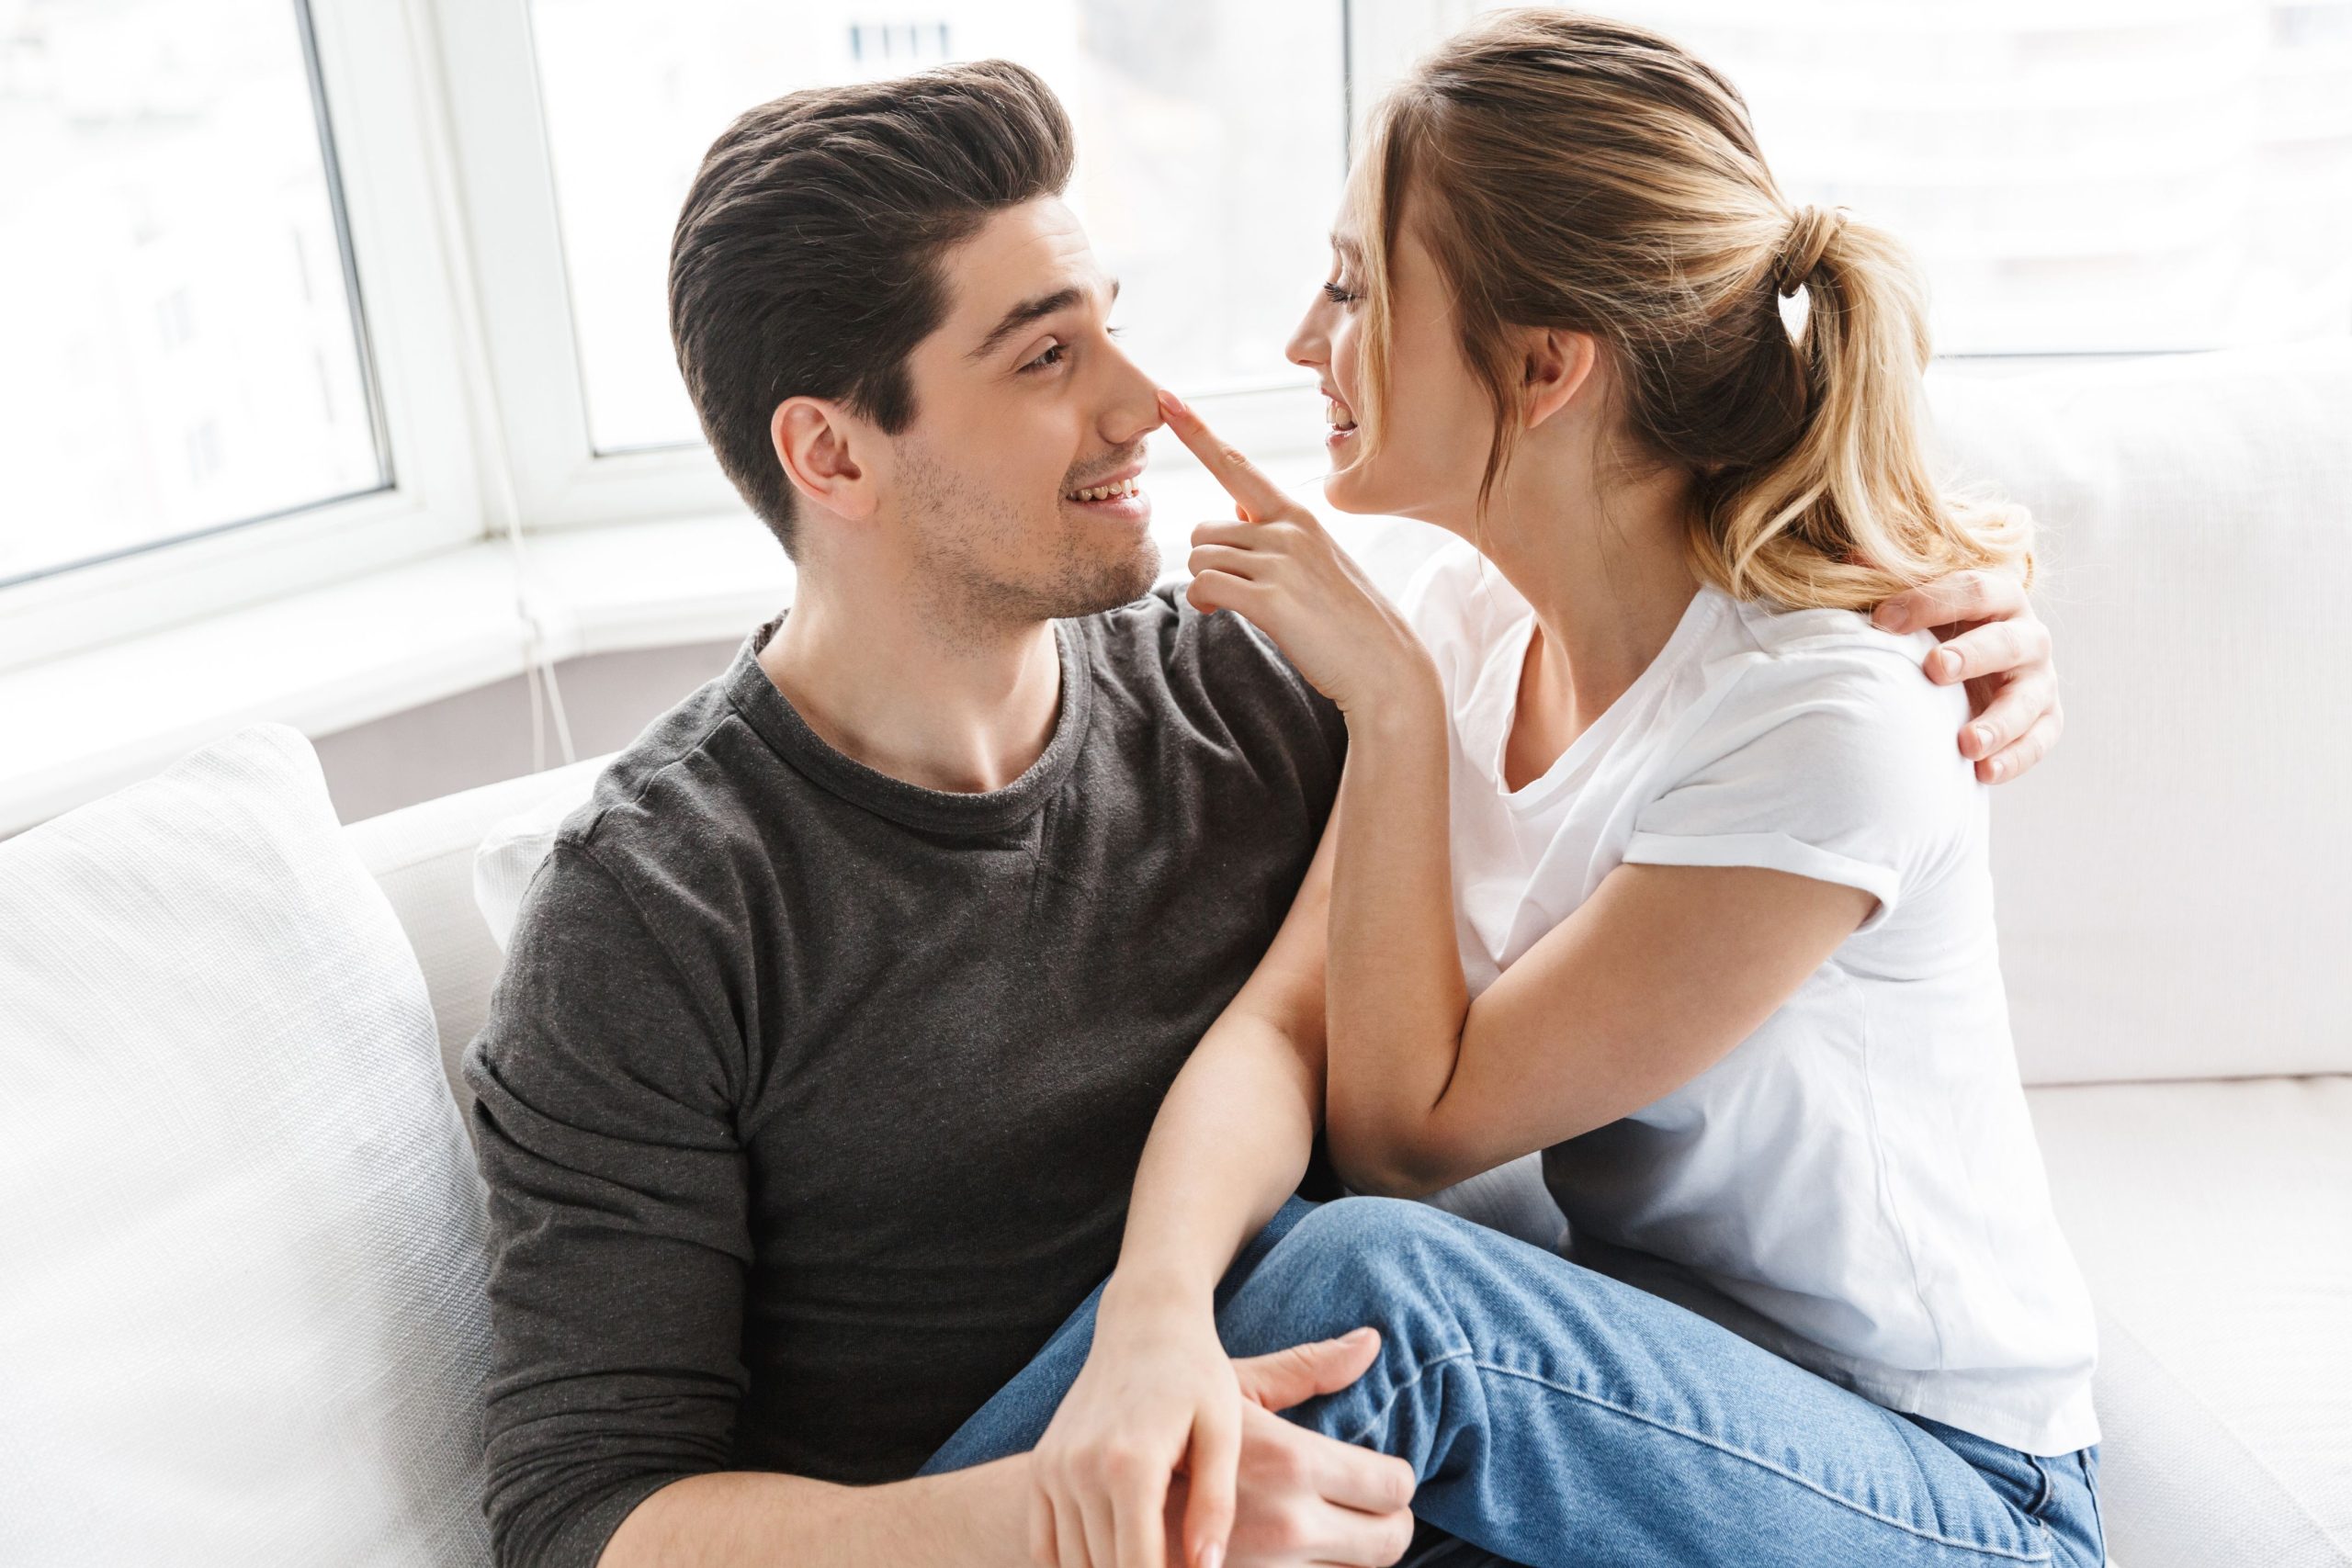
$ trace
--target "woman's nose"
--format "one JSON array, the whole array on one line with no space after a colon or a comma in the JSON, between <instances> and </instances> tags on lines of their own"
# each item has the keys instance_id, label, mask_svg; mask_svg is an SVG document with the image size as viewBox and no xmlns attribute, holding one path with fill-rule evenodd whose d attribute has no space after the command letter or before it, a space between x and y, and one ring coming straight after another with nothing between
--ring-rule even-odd
<instances>
[{"instance_id":1,"label":"woman's nose","mask_svg":"<svg viewBox=\"0 0 2352 1568\"><path fill-rule=\"evenodd\" d=\"M1319 332L1312 325L1311 317L1300 323L1285 347L1285 356L1289 362L1308 368L1320 368L1328 359L1328 346Z\"/></svg>"}]
</instances>

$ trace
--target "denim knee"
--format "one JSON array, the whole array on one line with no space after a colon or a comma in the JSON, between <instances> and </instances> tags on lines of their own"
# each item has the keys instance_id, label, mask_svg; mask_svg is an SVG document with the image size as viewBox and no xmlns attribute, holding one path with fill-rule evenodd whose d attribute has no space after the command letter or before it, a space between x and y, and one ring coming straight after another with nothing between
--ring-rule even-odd
<instances>
[{"instance_id":1,"label":"denim knee","mask_svg":"<svg viewBox=\"0 0 2352 1568\"><path fill-rule=\"evenodd\" d=\"M1449 1283L1461 1283L1476 1266L1468 1255L1476 1244L1457 1230L1463 1222L1430 1206L1411 1201L1367 1196L1344 1198L1321 1204L1301 1218L1272 1256L1291 1286L1315 1300L1327 1312L1379 1326L1407 1314L1451 1315Z\"/></svg>"},{"instance_id":2,"label":"denim knee","mask_svg":"<svg viewBox=\"0 0 2352 1568\"><path fill-rule=\"evenodd\" d=\"M1450 1228L1456 1219L1433 1206L1410 1200L1372 1196L1349 1196L1317 1206L1297 1223L1289 1243L1335 1256L1388 1254L1459 1245L1460 1238Z\"/></svg>"}]
</instances>

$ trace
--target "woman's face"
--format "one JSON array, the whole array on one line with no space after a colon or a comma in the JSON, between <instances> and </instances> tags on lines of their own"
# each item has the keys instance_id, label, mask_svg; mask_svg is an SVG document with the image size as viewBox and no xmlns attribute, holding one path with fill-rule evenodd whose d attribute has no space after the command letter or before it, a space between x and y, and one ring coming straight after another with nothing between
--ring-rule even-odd
<instances>
[{"instance_id":1,"label":"woman's face","mask_svg":"<svg viewBox=\"0 0 2352 1568\"><path fill-rule=\"evenodd\" d=\"M1447 288L1433 256L1420 239L1417 198L1408 191L1389 265L1392 345L1378 452L1363 455L1363 431L1354 427L1362 403L1361 326L1363 317L1361 229L1354 212L1344 209L1335 232L1332 272L1286 348L1289 360L1317 372L1334 420L1326 446L1332 464L1324 492L1332 506L1345 512L1411 516L1461 531L1470 526L1494 429L1491 401L1462 355Z\"/></svg>"}]
</instances>

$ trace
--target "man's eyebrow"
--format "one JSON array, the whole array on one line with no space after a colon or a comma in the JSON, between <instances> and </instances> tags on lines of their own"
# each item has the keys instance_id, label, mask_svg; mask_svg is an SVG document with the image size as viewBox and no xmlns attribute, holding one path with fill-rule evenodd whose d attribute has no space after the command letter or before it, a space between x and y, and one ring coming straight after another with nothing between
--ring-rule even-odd
<instances>
[{"instance_id":1,"label":"man's eyebrow","mask_svg":"<svg viewBox=\"0 0 2352 1568\"><path fill-rule=\"evenodd\" d=\"M975 361L986 358L1001 345L1003 342L1030 323L1079 304L1085 297L1081 289L1073 285L1021 302L1012 307L967 357ZM1109 279L1110 302L1116 303L1121 286L1117 278Z\"/></svg>"}]
</instances>

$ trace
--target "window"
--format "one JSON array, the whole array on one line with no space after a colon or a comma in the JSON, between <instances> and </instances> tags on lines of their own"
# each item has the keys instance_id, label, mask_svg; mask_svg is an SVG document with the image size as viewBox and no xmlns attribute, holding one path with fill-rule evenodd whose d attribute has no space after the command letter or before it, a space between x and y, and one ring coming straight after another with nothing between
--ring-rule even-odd
<instances>
[{"instance_id":1,"label":"window","mask_svg":"<svg viewBox=\"0 0 2352 1568\"><path fill-rule=\"evenodd\" d=\"M0 385L0 584L382 487L390 474L303 13L279 0L132 0L106 5L33 0L14 9L0 58L0 335L10 346Z\"/></svg>"},{"instance_id":2,"label":"window","mask_svg":"<svg viewBox=\"0 0 2352 1568\"><path fill-rule=\"evenodd\" d=\"M1910 246L1928 275L1938 351L1966 355L2189 350L2295 339L2352 331L2352 6L2342 0L1796 0L1762 9L1734 0L1616 0L1608 13L1663 31L1724 72L1747 97L1764 152L1791 199L1847 209L1891 230ZM1385 34L1373 65L1385 73L1485 6L1439 3Z\"/></svg>"},{"instance_id":3,"label":"window","mask_svg":"<svg viewBox=\"0 0 2352 1568\"><path fill-rule=\"evenodd\" d=\"M0 17L0 668L480 540L487 525L539 528L741 512L695 429L668 345L663 280L674 212L706 145L738 111L785 91L1001 52L1036 66L1072 108L1081 149L1072 199L1125 291L1118 314L1137 360L1210 408L1221 429L1298 483L1320 459L1311 379L1283 361L1283 342L1322 275L1350 127L1412 57L1484 8L1478 0L19 0ZM2196 349L2352 331L2352 0L1789 0L1765 15L1741 0L1617 0L1614 11L1680 38L1739 84L1789 194L1877 220L1909 242L1928 274L1940 351L1974 356Z\"/></svg>"},{"instance_id":4,"label":"window","mask_svg":"<svg viewBox=\"0 0 2352 1568\"><path fill-rule=\"evenodd\" d=\"M913 9L857 0L783 6L717 0L649 7L631 0L532 0L531 19L591 439L599 453L695 442L700 434L672 358L664 288L671 228L705 148L742 109L794 88L891 76L950 61L1002 55L1021 60L1046 76L1072 113L1081 154L1071 197L1106 265L1124 281L1121 317L1137 361L1190 392L1205 395L1296 383L1281 348L1324 264L1324 236L1345 167L1341 6L1329 1L1268 6L1250 0L1149 5L1125 0L922 0Z\"/></svg>"}]
</instances>

